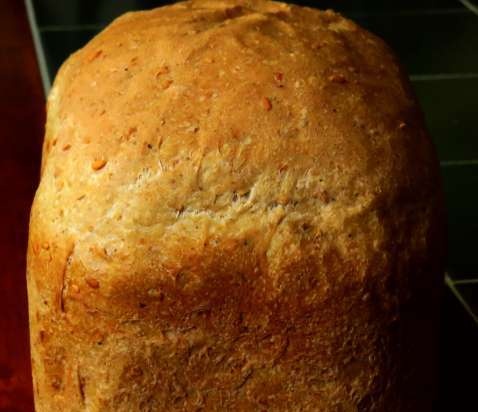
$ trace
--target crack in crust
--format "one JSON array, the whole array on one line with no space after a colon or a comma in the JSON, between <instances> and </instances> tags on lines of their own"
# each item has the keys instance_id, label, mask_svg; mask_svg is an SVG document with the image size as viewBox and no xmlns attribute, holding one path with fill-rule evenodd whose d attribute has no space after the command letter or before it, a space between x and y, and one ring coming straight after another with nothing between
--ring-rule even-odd
<instances>
[{"instance_id":1,"label":"crack in crust","mask_svg":"<svg viewBox=\"0 0 478 412\"><path fill-rule=\"evenodd\" d=\"M58 296L58 303L59 311L63 313L65 312L64 303L64 297L66 285L65 284L66 276L68 269L70 266L75 249L75 243L73 242L70 246L67 253L65 258L65 262L60 277L60 284Z\"/></svg>"}]
</instances>

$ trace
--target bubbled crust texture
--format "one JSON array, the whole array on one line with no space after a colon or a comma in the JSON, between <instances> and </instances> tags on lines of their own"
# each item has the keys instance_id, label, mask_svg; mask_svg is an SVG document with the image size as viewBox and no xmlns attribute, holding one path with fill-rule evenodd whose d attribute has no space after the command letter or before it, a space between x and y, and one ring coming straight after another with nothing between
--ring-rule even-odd
<instances>
[{"instance_id":1,"label":"bubbled crust texture","mask_svg":"<svg viewBox=\"0 0 478 412\"><path fill-rule=\"evenodd\" d=\"M393 55L382 41L337 14L266 1L195 1L121 16L63 64L49 97L41 182L32 208L28 260L28 273L32 355L37 412L76 411L229 411L422 412L430 409L433 322L441 270L441 204L435 155L409 84Z\"/></svg>"}]
</instances>

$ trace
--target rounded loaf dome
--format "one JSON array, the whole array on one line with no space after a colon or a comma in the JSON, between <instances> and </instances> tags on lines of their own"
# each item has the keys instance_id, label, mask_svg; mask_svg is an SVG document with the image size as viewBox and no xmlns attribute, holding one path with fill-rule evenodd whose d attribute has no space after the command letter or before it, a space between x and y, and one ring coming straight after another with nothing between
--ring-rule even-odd
<instances>
[{"instance_id":1,"label":"rounded loaf dome","mask_svg":"<svg viewBox=\"0 0 478 412\"><path fill-rule=\"evenodd\" d=\"M432 322L441 269L441 202L436 158L408 79L384 42L338 14L267 1L217 1L195 0L121 16L63 64L50 93L41 180L32 209L28 263L32 353L37 411L56 411L423 411L430 407L431 363Z\"/></svg>"}]
</instances>

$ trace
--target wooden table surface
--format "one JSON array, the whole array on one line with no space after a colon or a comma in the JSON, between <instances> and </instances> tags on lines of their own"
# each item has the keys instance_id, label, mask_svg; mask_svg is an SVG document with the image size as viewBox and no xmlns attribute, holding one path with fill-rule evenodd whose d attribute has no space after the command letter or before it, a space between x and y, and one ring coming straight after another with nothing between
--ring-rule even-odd
<instances>
[{"instance_id":1,"label":"wooden table surface","mask_svg":"<svg viewBox=\"0 0 478 412\"><path fill-rule=\"evenodd\" d=\"M45 106L43 92L36 61L34 49L23 0L2 0L0 7L0 228L0 412L32 412L33 407L28 332L28 319L25 270L29 211L38 179Z\"/></svg>"}]
</instances>

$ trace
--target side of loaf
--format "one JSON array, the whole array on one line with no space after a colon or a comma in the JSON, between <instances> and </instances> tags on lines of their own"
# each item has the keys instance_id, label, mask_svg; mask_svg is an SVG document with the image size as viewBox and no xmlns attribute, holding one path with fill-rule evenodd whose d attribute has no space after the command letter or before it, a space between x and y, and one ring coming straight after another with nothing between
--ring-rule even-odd
<instances>
[{"instance_id":1,"label":"side of loaf","mask_svg":"<svg viewBox=\"0 0 478 412\"><path fill-rule=\"evenodd\" d=\"M262 0L195 0L121 16L63 64L50 93L40 183L31 212L27 270L36 412L234 411L417 412L432 410L434 331L442 272L442 206L437 159L409 82L393 54L381 40L335 13Z\"/></svg>"}]
</instances>

